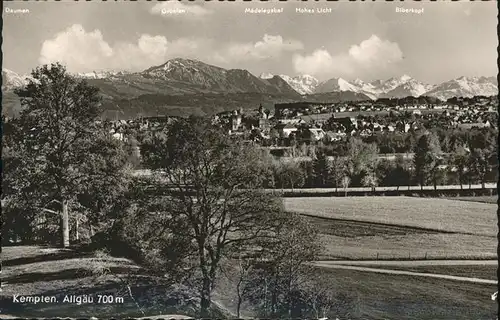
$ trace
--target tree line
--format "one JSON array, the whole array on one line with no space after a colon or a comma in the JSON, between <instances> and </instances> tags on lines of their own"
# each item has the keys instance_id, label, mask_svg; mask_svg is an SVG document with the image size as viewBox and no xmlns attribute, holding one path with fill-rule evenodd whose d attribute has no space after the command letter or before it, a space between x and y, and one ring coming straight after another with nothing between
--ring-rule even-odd
<instances>
[{"instance_id":1,"label":"tree line","mask_svg":"<svg viewBox=\"0 0 500 320\"><path fill-rule=\"evenodd\" d=\"M272 173L266 183L269 188L336 188L359 187L396 186L395 187L416 185L423 186L431 185L435 188L439 185L461 185L482 184L484 189L485 183L496 181L498 168L496 144L478 143L476 139L472 139L469 143L457 144L450 154L442 151L439 135L432 131L423 131L416 136L414 145L411 151L412 158L397 153L394 159L379 158L379 148L376 142L368 143L359 138L353 137L348 138L343 149L334 151L316 146L305 146L299 150L303 156L311 157L312 161L304 161L289 159L285 161L272 161Z\"/></svg>"}]
</instances>

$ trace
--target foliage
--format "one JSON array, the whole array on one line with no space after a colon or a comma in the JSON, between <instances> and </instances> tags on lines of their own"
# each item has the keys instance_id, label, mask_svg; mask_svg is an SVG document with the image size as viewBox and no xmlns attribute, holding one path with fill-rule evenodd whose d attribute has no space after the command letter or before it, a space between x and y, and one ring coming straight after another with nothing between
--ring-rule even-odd
<instances>
[{"instance_id":1,"label":"foliage","mask_svg":"<svg viewBox=\"0 0 500 320\"><path fill-rule=\"evenodd\" d=\"M357 185L361 184L361 179L366 175L372 175L377 165L378 157L377 158L378 151L376 144L366 144L359 139L355 138L351 138L348 142L348 146L346 164L346 174L351 180L352 184Z\"/></svg>"},{"instance_id":2,"label":"foliage","mask_svg":"<svg viewBox=\"0 0 500 320\"><path fill-rule=\"evenodd\" d=\"M193 252L200 277L198 287L201 300L201 315L207 317L211 301L211 296L220 265L221 259L245 248L251 250L255 249L251 244L258 238L267 236L281 219L282 203L273 195L261 191L267 170L258 151L236 139L233 139L204 119L192 117L172 123L165 137L155 137L145 149L143 156L146 164L151 168L161 170L161 175L171 189L166 195L165 206L158 208L157 213L164 222L159 223L171 234L184 239L196 248Z\"/></svg>"},{"instance_id":3,"label":"foliage","mask_svg":"<svg viewBox=\"0 0 500 320\"><path fill-rule=\"evenodd\" d=\"M421 187L432 181L436 187L436 176L441 158L441 151L438 138L435 134L426 131L418 140L414 150L415 155L414 157L415 175Z\"/></svg>"},{"instance_id":4,"label":"foliage","mask_svg":"<svg viewBox=\"0 0 500 320\"><path fill-rule=\"evenodd\" d=\"M275 163L274 170L275 179L277 187L286 188L292 188L301 187L304 185L305 181L304 173L299 162L289 161L291 162L279 162Z\"/></svg>"},{"instance_id":5,"label":"foliage","mask_svg":"<svg viewBox=\"0 0 500 320\"><path fill-rule=\"evenodd\" d=\"M3 195L3 200L11 197L24 198L25 209L62 216L61 226L63 246L69 245L69 210L79 207L79 196L87 194L87 198L93 198L87 204L93 203L89 208L89 213L99 213L105 198L109 201L113 190L121 184L125 162L122 158L121 145L111 139L98 119L101 113L98 89L88 85L85 80L78 80L67 73L65 67L59 64L41 66L32 72L32 78L25 88L16 89L24 108L19 118L12 121L5 140L9 146L9 166L5 172L8 182L7 193Z\"/></svg>"},{"instance_id":6,"label":"foliage","mask_svg":"<svg viewBox=\"0 0 500 320\"><path fill-rule=\"evenodd\" d=\"M315 184L313 185L320 187L324 187L329 184L331 167L328 159L326 153L322 152L318 152L315 159L313 161L313 172Z\"/></svg>"},{"instance_id":7,"label":"foliage","mask_svg":"<svg viewBox=\"0 0 500 320\"><path fill-rule=\"evenodd\" d=\"M456 170L458 178L458 181L462 189L463 184L466 183L466 175L468 167L469 157L469 152L462 146L457 148L456 148L450 158L449 164Z\"/></svg>"},{"instance_id":8,"label":"foliage","mask_svg":"<svg viewBox=\"0 0 500 320\"><path fill-rule=\"evenodd\" d=\"M303 307L304 301L301 297L301 292L307 275L313 267L306 263L317 259L322 250L317 230L303 218L296 214L291 214L287 218L285 223L276 229L276 235L272 238L267 238L259 242L264 251L260 259L255 262L253 274L253 279L257 280L247 284L248 298L255 308L260 316L273 318L286 315L287 318L301 316L299 309Z\"/></svg>"},{"instance_id":9,"label":"foliage","mask_svg":"<svg viewBox=\"0 0 500 320\"><path fill-rule=\"evenodd\" d=\"M491 155L488 150L476 148L472 150L470 157L468 165L469 165L471 177L480 181L484 189L484 185L486 181L486 177L490 169L490 159Z\"/></svg>"}]
</instances>

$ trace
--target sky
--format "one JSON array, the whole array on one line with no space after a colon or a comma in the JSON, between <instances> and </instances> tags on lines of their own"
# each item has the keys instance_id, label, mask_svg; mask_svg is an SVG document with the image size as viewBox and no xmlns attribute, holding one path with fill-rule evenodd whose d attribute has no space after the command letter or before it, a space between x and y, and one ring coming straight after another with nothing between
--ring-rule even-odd
<instances>
[{"instance_id":1,"label":"sky","mask_svg":"<svg viewBox=\"0 0 500 320\"><path fill-rule=\"evenodd\" d=\"M3 67L20 74L28 73L38 65L60 61L72 72L87 72L105 70L141 71L152 66L160 65L173 58L191 58L225 68L246 69L258 76L262 73L294 75L309 74L321 80L337 77L370 81L406 75L427 83L438 83L462 76L497 76L497 9L495 1L485 2L348 2L342 0L338 2L217 2L184 1L148 2L4 2L3 21ZM245 13L245 9L282 9L282 13L267 14ZM296 9L332 9L325 13L297 13ZM421 13L400 13L395 8L424 9ZM14 12L15 9L28 9L29 13Z\"/></svg>"}]
</instances>

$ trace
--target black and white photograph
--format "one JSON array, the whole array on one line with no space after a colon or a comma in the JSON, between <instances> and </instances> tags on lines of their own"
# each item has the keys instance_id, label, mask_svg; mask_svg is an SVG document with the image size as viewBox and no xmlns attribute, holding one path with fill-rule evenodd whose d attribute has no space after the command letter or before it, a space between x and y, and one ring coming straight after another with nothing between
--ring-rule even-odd
<instances>
[{"instance_id":1,"label":"black and white photograph","mask_svg":"<svg viewBox=\"0 0 500 320\"><path fill-rule=\"evenodd\" d=\"M2 217L0 318L172 319L465 320L498 320L498 221L497 217L498 145L498 10L496 1L314 1L4 1L2 12Z\"/></svg>"}]
</instances>

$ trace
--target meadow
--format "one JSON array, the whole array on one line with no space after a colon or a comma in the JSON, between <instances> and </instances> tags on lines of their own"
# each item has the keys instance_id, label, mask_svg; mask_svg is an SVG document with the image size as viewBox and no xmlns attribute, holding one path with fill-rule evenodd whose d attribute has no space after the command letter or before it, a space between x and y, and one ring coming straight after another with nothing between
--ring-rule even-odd
<instances>
[{"instance_id":1,"label":"meadow","mask_svg":"<svg viewBox=\"0 0 500 320\"><path fill-rule=\"evenodd\" d=\"M473 202L487 203L496 205L498 200L498 195L493 195L495 196L485 196L465 197L461 197L451 198L450 200L468 201Z\"/></svg>"},{"instance_id":2,"label":"meadow","mask_svg":"<svg viewBox=\"0 0 500 320\"><path fill-rule=\"evenodd\" d=\"M497 235L496 205L486 203L430 198L391 197L316 197L314 198L284 198L285 209L291 212L300 213L318 228L324 251L321 258L326 260L337 259L496 259Z\"/></svg>"},{"instance_id":3,"label":"meadow","mask_svg":"<svg viewBox=\"0 0 500 320\"><path fill-rule=\"evenodd\" d=\"M193 289L170 285L160 278L155 277L128 259L112 256L100 251L94 252L78 249L45 248L38 246L15 246L2 248L2 290L0 294L0 303L2 304L1 317L15 316L39 318L44 317L89 317L93 314L103 318L116 317L121 318L181 314L194 316L197 311L196 302L182 304L194 296ZM33 295L54 296L58 301L49 303L17 303L12 300L14 295L28 296ZM86 296L93 296L93 303L80 303L64 302L65 295ZM98 303L98 295L113 296L116 300L110 303ZM225 317L228 313L220 308L220 316ZM137 305L145 312L141 312Z\"/></svg>"},{"instance_id":4,"label":"meadow","mask_svg":"<svg viewBox=\"0 0 500 320\"><path fill-rule=\"evenodd\" d=\"M470 201L401 197L355 197L315 198L283 198L286 210L301 213L318 228L325 248L322 259L459 259L496 258L496 204ZM35 317L56 317L71 314L79 317L94 314L102 316L138 317L165 314L195 314L195 304L179 309L175 303L188 300L194 294L190 288L173 288L152 276L128 259L113 257L103 253L69 249L65 250L31 246L5 247L1 255L3 264L1 301L3 315L15 315ZM323 276L333 292L345 297L345 303L335 307L343 319L385 319L494 319L498 306L490 298L497 286L491 285L401 275L379 274L349 270L316 268L311 276ZM391 266L390 269L495 279L495 266ZM220 306L221 316L235 312L234 281L222 277L214 294L214 305ZM123 303L105 304L89 304L59 303L65 295L92 295L105 294L124 298ZM57 304L35 304L24 305L13 303L13 294L57 296ZM244 306L243 316L254 316L248 306ZM129 286L136 301L130 296L126 286ZM139 312L136 302L146 313Z\"/></svg>"},{"instance_id":5,"label":"meadow","mask_svg":"<svg viewBox=\"0 0 500 320\"><path fill-rule=\"evenodd\" d=\"M365 320L386 319L413 319L417 320L427 319L431 320L440 319L458 320L483 319L495 319L497 314L498 306L496 302L491 300L491 294L497 290L497 285L466 283L441 279L406 276L402 275L374 274L370 272L362 272L350 270L319 268L315 276L323 276L325 282L336 292L345 292L352 304L345 308L350 313L348 319L361 319Z\"/></svg>"},{"instance_id":6,"label":"meadow","mask_svg":"<svg viewBox=\"0 0 500 320\"><path fill-rule=\"evenodd\" d=\"M135 298L148 316L164 314L192 314L187 309L179 310L174 306L166 307L175 301L173 293L168 287L161 284L132 262L126 259L75 250L64 250L30 246L5 247L2 253L3 264L1 302L2 300L2 318L13 318L17 315L27 317L58 317L70 315L77 317L87 317L91 315L123 317L145 317L139 312L135 303L128 295L125 285L130 285ZM495 285L468 283L439 279L431 279L398 275L380 274L339 269L316 268L312 272L312 277L321 277L338 300L332 307L341 319L365 320L378 319L494 319L498 305L489 298L496 289ZM105 294L124 297L124 303L104 304L81 304L65 303L28 305L12 304L13 294L57 296L60 300L64 295ZM224 304L228 311L234 309L235 281L229 281L222 277L214 296L216 305ZM248 317L254 317L254 313L245 306L243 314ZM100 268L107 268L109 273L101 273ZM491 279L491 270L485 270L489 275ZM185 299L193 294L186 293Z\"/></svg>"},{"instance_id":7,"label":"meadow","mask_svg":"<svg viewBox=\"0 0 500 320\"><path fill-rule=\"evenodd\" d=\"M312 216L392 225L425 229L447 233L457 233L470 234L491 237L496 237L498 231L497 226L496 205L493 204L432 198L394 197L384 197L326 197L304 198L284 198L285 210Z\"/></svg>"}]
</instances>

